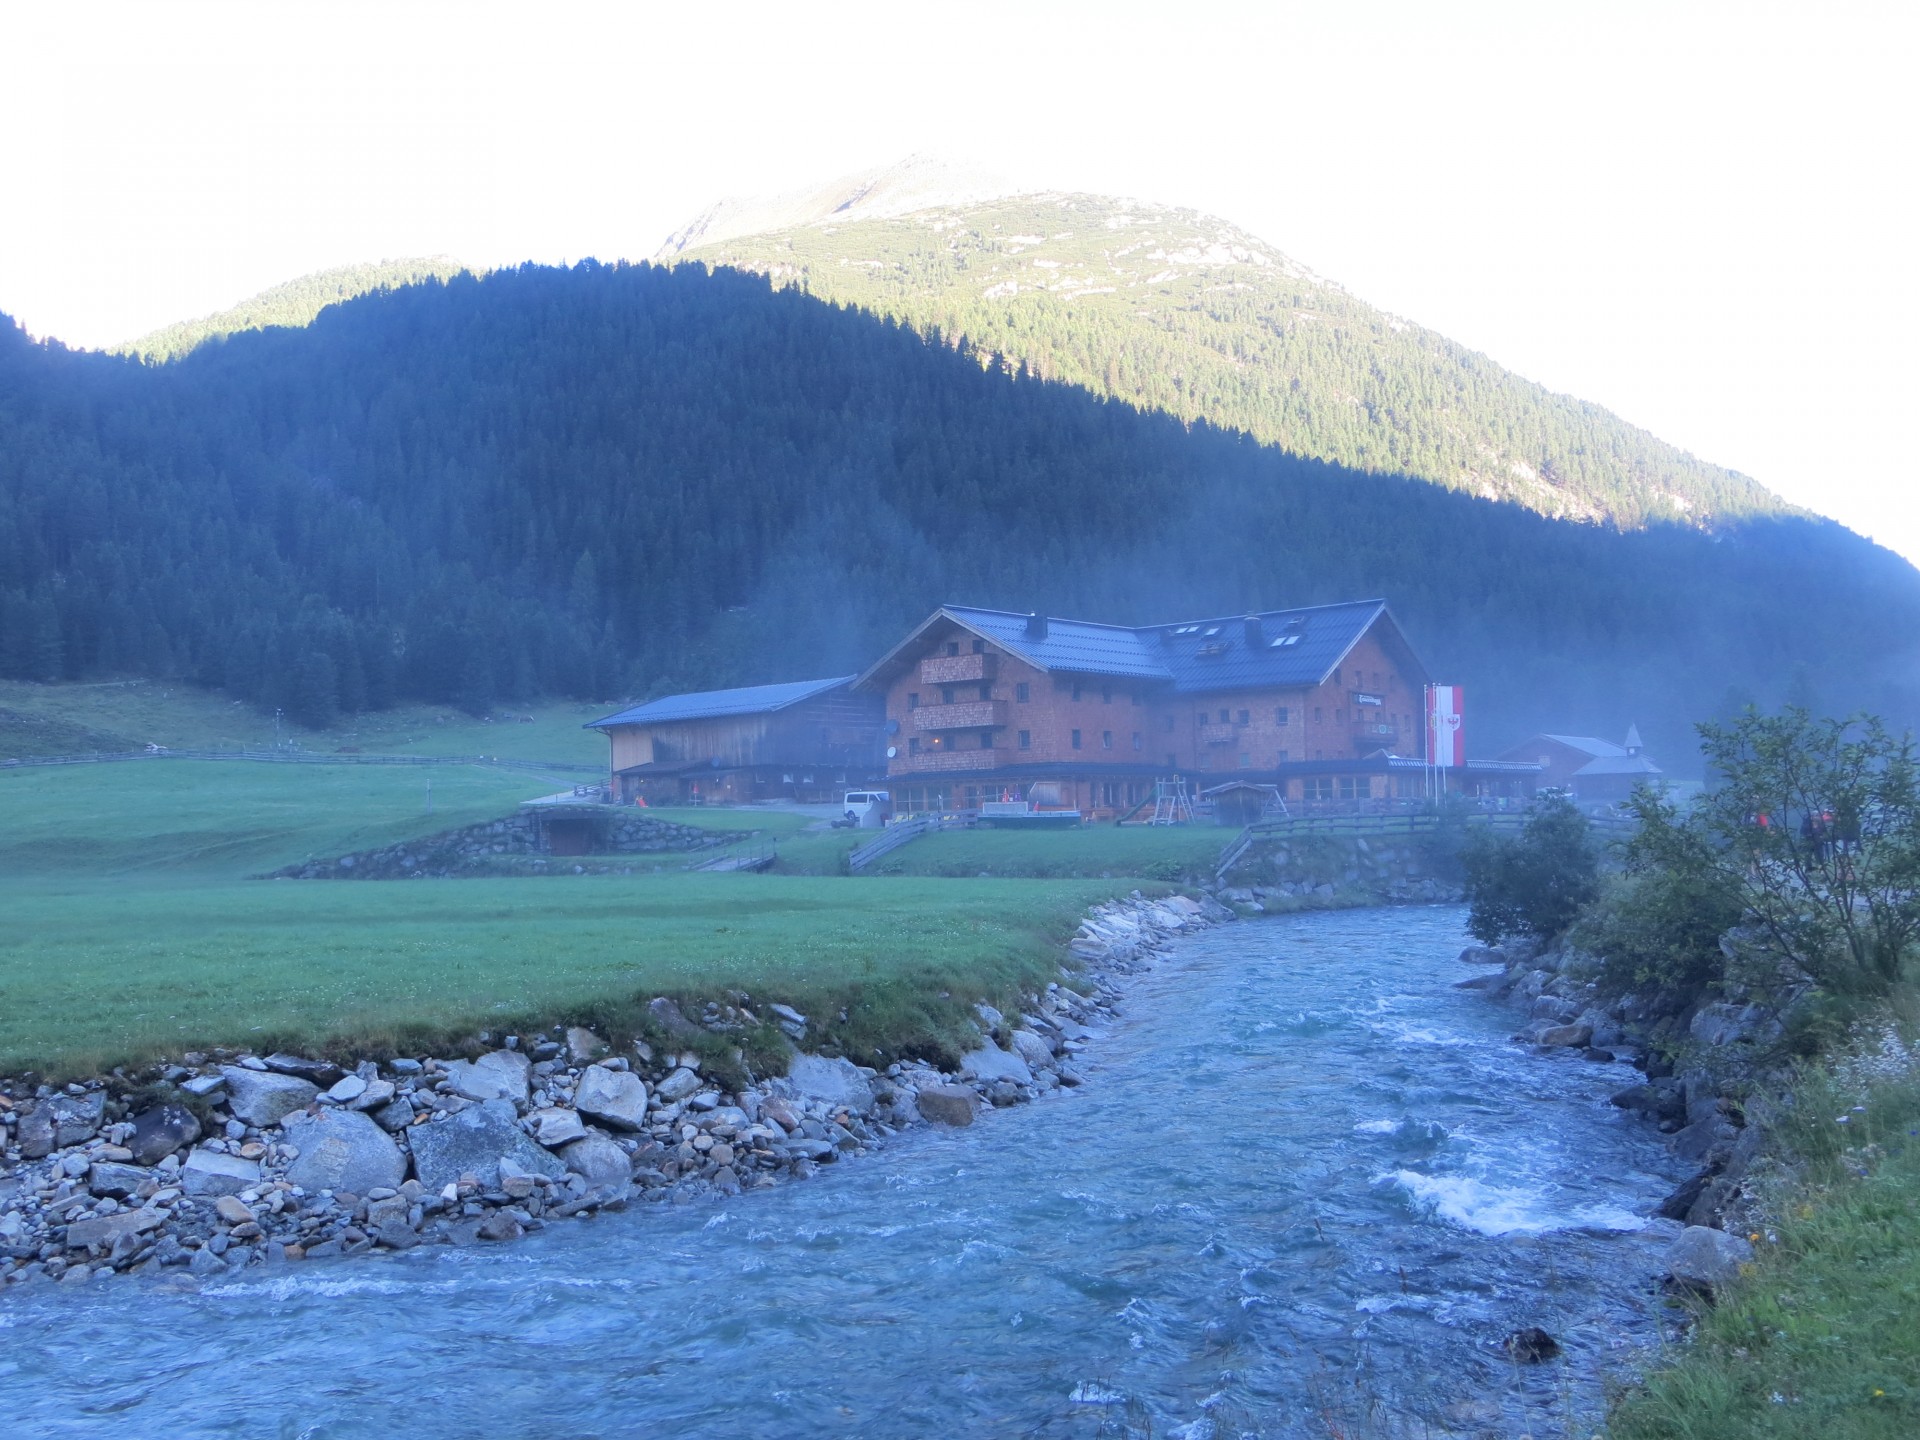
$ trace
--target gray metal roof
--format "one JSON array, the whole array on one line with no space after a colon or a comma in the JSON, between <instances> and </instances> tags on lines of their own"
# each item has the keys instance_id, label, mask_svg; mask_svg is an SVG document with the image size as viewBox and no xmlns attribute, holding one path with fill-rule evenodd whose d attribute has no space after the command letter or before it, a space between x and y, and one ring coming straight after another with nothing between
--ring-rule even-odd
<instances>
[{"instance_id":1,"label":"gray metal roof","mask_svg":"<svg viewBox=\"0 0 1920 1440\"><path fill-rule=\"evenodd\" d=\"M1141 627L1048 618L1044 637L1029 633L1029 617L1021 613L946 605L928 621L947 617L1041 669L1165 682L1178 694L1269 687L1305 687L1319 684L1368 629L1388 612L1382 600L1363 601ZM870 679L927 627L923 626L866 674ZM1421 669L1409 648L1406 654Z\"/></svg>"},{"instance_id":2,"label":"gray metal roof","mask_svg":"<svg viewBox=\"0 0 1920 1440\"><path fill-rule=\"evenodd\" d=\"M1594 737L1545 734L1541 737L1595 757L1618 757L1627 755L1628 751L1618 744Z\"/></svg>"},{"instance_id":3,"label":"gray metal roof","mask_svg":"<svg viewBox=\"0 0 1920 1440\"><path fill-rule=\"evenodd\" d=\"M1597 757L1575 772L1575 778L1586 777L1633 775L1661 775L1663 770L1643 755L1622 754Z\"/></svg>"},{"instance_id":4,"label":"gray metal roof","mask_svg":"<svg viewBox=\"0 0 1920 1440\"><path fill-rule=\"evenodd\" d=\"M753 714L776 711L851 683L855 676L850 676L675 695L657 699L586 724L583 728L605 728L620 725L658 723Z\"/></svg>"}]
</instances>

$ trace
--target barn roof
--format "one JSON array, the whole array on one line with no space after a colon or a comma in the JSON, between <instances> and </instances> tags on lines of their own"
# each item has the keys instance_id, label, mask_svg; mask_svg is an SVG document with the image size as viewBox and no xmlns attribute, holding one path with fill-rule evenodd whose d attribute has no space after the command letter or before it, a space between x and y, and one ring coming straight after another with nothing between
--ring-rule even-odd
<instances>
[{"instance_id":1,"label":"barn roof","mask_svg":"<svg viewBox=\"0 0 1920 1440\"><path fill-rule=\"evenodd\" d=\"M1383 600L1364 601L1138 627L1046 617L1042 626L1025 613L945 605L859 678L863 685L911 661L915 644L941 620L953 622L1043 670L1160 682L1181 693L1268 687L1303 687L1319 684L1379 619L1389 625L1388 643L1398 648L1418 681L1426 678L1425 669L1405 641Z\"/></svg>"},{"instance_id":2,"label":"barn roof","mask_svg":"<svg viewBox=\"0 0 1920 1440\"><path fill-rule=\"evenodd\" d=\"M773 712L849 684L855 677L850 675L827 679L793 682L666 696L588 723L582 728L605 728L619 725L661 723Z\"/></svg>"},{"instance_id":3,"label":"barn roof","mask_svg":"<svg viewBox=\"0 0 1920 1440\"><path fill-rule=\"evenodd\" d=\"M1542 734L1542 738L1576 750L1596 758L1625 756L1630 752L1619 744L1594 737L1550 734Z\"/></svg>"},{"instance_id":4,"label":"barn roof","mask_svg":"<svg viewBox=\"0 0 1920 1440\"><path fill-rule=\"evenodd\" d=\"M1622 754L1597 757L1575 772L1575 778L1588 777L1634 775L1659 775L1664 773L1657 765L1642 754Z\"/></svg>"}]
</instances>

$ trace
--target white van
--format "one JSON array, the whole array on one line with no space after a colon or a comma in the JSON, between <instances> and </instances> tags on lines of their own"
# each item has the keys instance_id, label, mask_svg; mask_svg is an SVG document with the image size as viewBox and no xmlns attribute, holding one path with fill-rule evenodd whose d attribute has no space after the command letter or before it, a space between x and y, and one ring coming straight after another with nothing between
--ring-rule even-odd
<instances>
[{"instance_id":1,"label":"white van","mask_svg":"<svg viewBox=\"0 0 1920 1440\"><path fill-rule=\"evenodd\" d=\"M890 792L882 791L850 791L844 793L843 804L844 818L857 828L877 828L884 825L892 812Z\"/></svg>"}]
</instances>

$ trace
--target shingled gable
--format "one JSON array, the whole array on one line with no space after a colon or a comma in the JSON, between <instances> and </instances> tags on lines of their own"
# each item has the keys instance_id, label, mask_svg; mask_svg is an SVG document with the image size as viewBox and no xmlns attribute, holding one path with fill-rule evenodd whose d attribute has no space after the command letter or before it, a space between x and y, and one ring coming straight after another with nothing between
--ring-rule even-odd
<instances>
[{"instance_id":1,"label":"shingled gable","mask_svg":"<svg viewBox=\"0 0 1920 1440\"><path fill-rule=\"evenodd\" d=\"M1267 686L1311 686L1323 682L1378 621L1382 643L1397 654L1408 674L1423 683L1429 675L1383 600L1365 601L1139 627L1129 627L953 605L941 607L856 680L854 688L880 688L911 661L929 633L948 622L1014 655L1041 670L1162 682L1177 694Z\"/></svg>"}]
</instances>

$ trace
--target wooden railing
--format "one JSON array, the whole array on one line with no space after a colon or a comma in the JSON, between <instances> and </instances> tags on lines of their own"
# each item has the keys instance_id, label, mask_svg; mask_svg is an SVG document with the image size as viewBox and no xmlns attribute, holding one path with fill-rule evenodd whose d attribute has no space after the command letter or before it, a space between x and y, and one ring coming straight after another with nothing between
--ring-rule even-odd
<instances>
[{"instance_id":1,"label":"wooden railing","mask_svg":"<svg viewBox=\"0 0 1920 1440\"><path fill-rule=\"evenodd\" d=\"M1444 817L1430 813L1364 813L1308 815L1257 822L1244 828L1222 851L1216 865L1216 878L1222 879L1256 841L1267 838L1286 839L1306 835L1329 835L1370 839L1434 834L1447 822L1504 833L1518 832L1528 819L1524 811L1480 811ZM1589 825L1601 839L1625 838L1638 828L1632 819L1616 816L1589 816Z\"/></svg>"},{"instance_id":2,"label":"wooden railing","mask_svg":"<svg viewBox=\"0 0 1920 1440\"><path fill-rule=\"evenodd\" d=\"M895 822L874 839L851 852L847 861L849 873L858 873L877 859L923 835L949 827L949 819L944 815L929 814Z\"/></svg>"}]
</instances>

